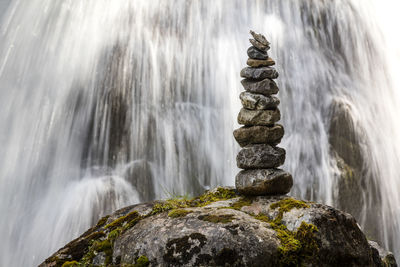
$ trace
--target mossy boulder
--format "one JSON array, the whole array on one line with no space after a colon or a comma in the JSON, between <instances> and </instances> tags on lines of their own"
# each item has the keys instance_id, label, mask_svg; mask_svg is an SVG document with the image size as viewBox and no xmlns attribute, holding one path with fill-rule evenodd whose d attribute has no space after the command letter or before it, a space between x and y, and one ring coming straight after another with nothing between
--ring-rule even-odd
<instances>
[{"instance_id":1,"label":"mossy boulder","mask_svg":"<svg viewBox=\"0 0 400 267\"><path fill-rule=\"evenodd\" d=\"M396 266L392 253L376 248L378 244L370 244L351 215L324 205L299 200L286 196L273 196L246 197L238 195L232 188L218 188L194 199L175 199L135 205L122 209L103 219L99 223L77 239L68 244L40 265L41 267L70 265L77 266L341 266Z\"/></svg>"}]
</instances>

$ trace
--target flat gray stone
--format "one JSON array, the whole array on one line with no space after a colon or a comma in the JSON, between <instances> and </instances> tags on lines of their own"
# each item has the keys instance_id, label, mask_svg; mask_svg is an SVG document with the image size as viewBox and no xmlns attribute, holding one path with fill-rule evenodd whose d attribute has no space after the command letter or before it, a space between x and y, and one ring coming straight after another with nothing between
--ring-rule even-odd
<instances>
[{"instance_id":1,"label":"flat gray stone","mask_svg":"<svg viewBox=\"0 0 400 267\"><path fill-rule=\"evenodd\" d=\"M260 42L262 45L269 46L270 44L269 42L264 35L256 33L257 32L251 31L250 32L250 33L256 41Z\"/></svg>"},{"instance_id":2,"label":"flat gray stone","mask_svg":"<svg viewBox=\"0 0 400 267\"><path fill-rule=\"evenodd\" d=\"M251 67L260 67L271 66L275 65L275 61L274 60L270 58L263 60L253 59L249 58L247 61L247 65L249 65Z\"/></svg>"},{"instance_id":3,"label":"flat gray stone","mask_svg":"<svg viewBox=\"0 0 400 267\"><path fill-rule=\"evenodd\" d=\"M249 79L244 79L241 81L242 85L246 91L253 93L258 93L267 96L274 94L276 94L279 92L279 88L273 80L267 78L261 81L256 81Z\"/></svg>"},{"instance_id":4,"label":"flat gray stone","mask_svg":"<svg viewBox=\"0 0 400 267\"><path fill-rule=\"evenodd\" d=\"M270 126L274 124L276 122L280 120L280 112L278 108L274 110L250 110L243 108L242 108L238 115L238 123L242 125L251 126L259 125L260 126Z\"/></svg>"},{"instance_id":5,"label":"flat gray stone","mask_svg":"<svg viewBox=\"0 0 400 267\"><path fill-rule=\"evenodd\" d=\"M245 91L247 92L242 92L240 95L241 102L244 108L252 110L259 110L276 109L279 104L280 104L280 100L276 97L272 96L265 96L261 94L256 94L252 93Z\"/></svg>"},{"instance_id":6,"label":"flat gray stone","mask_svg":"<svg viewBox=\"0 0 400 267\"><path fill-rule=\"evenodd\" d=\"M281 140L284 135L284 129L282 125L277 124L271 127L265 126L258 126L242 127L234 131L233 134L236 140L239 144L242 147L246 146L250 144L266 144L275 145L279 144Z\"/></svg>"},{"instance_id":7,"label":"flat gray stone","mask_svg":"<svg viewBox=\"0 0 400 267\"><path fill-rule=\"evenodd\" d=\"M276 168L284 164L285 160L285 153L286 155L285 149L265 144L256 144L254 145L249 145L241 149L236 158L237 162L237 166L242 169L263 169Z\"/></svg>"},{"instance_id":8,"label":"flat gray stone","mask_svg":"<svg viewBox=\"0 0 400 267\"><path fill-rule=\"evenodd\" d=\"M256 80L263 80L267 78L271 79L275 79L278 78L279 75L275 68L269 67L261 67L259 68L247 67L243 69L242 68L240 75L242 76L240 77Z\"/></svg>"},{"instance_id":9,"label":"flat gray stone","mask_svg":"<svg viewBox=\"0 0 400 267\"><path fill-rule=\"evenodd\" d=\"M264 52L267 52L270 48L270 46L269 45L265 45L261 43L254 39L249 39L250 43L255 47L260 50Z\"/></svg>"},{"instance_id":10,"label":"flat gray stone","mask_svg":"<svg viewBox=\"0 0 400 267\"><path fill-rule=\"evenodd\" d=\"M279 169L257 169L253 170L244 170L240 172L236 177L236 188L239 193L246 195L281 195L289 193L293 185L293 179L291 174L283 170Z\"/></svg>"},{"instance_id":11,"label":"flat gray stone","mask_svg":"<svg viewBox=\"0 0 400 267\"><path fill-rule=\"evenodd\" d=\"M256 59L264 60L268 59L268 53L264 51L262 51L253 46L252 46L248 48L247 53L249 58Z\"/></svg>"}]
</instances>

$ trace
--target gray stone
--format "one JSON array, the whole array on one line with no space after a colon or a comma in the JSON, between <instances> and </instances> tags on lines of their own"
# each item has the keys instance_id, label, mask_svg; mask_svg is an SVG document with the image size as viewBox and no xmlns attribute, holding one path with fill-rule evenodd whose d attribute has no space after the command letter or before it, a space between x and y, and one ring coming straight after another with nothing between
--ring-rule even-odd
<instances>
[{"instance_id":1,"label":"gray stone","mask_svg":"<svg viewBox=\"0 0 400 267\"><path fill-rule=\"evenodd\" d=\"M275 109L280 104L280 100L276 97L272 96L265 96L261 94L256 94L248 92L242 92L240 95L241 102L244 108L254 110L260 110Z\"/></svg>"},{"instance_id":2,"label":"gray stone","mask_svg":"<svg viewBox=\"0 0 400 267\"><path fill-rule=\"evenodd\" d=\"M250 43L255 47L260 50L264 52L267 52L270 48L270 46L268 45L264 45L256 40L254 39L249 39Z\"/></svg>"},{"instance_id":3,"label":"gray stone","mask_svg":"<svg viewBox=\"0 0 400 267\"><path fill-rule=\"evenodd\" d=\"M276 122L280 120L280 113L279 109L271 110L250 110L243 108L242 108L238 115L238 123L242 125L251 126L259 125L260 126L267 126L272 125Z\"/></svg>"},{"instance_id":4,"label":"gray stone","mask_svg":"<svg viewBox=\"0 0 400 267\"><path fill-rule=\"evenodd\" d=\"M247 65L249 65L251 67L266 67L275 65L275 61L270 58L266 59L267 60L263 60L253 59L249 58L247 61Z\"/></svg>"},{"instance_id":5,"label":"gray stone","mask_svg":"<svg viewBox=\"0 0 400 267\"><path fill-rule=\"evenodd\" d=\"M240 75L242 76L241 77L250 79L259 80L263 80L267 78L272 79L276 79L279 75L277 71L274 68L270 67L263 67L257 68L247 67L243 69L242 68Z\"/></svg>"},{"instance_id":6,"label":"gray stone","mask_svg":"<svg viewBox=\"0 0 400 267\"><path fill-rule=\"evenodd\" d=\"M395 261L389 265L384 265L376 249L372 248L352 216L328 206L294 199L284 196L257 196L244 202L233 193L231 196L204 207L196 206L178 209L185 212L180 216L169 216L171 210L162 211L160 205L172 205L162 201L152 202L127 207L112 214L106 223L100 222L81 236L67 244L42 263L40 267L62 266L65 262L77 261L86 266L93 265L93 259L83 257L95 242L103 242L113 229L119 229L118 234L114 234L114 239L108 239L112 245L107 251L110 260L109 265L120 266L138 264L137 259L141 256L148 260L149 266L249 266L253 267L266 266L286 266L289 260L293 266L397 266ZM289 250L287 254L281 254L280 246L285 246L279 234L283 230L290 235L300 244L299 250ZM282 201L294 202L303 205L278 212ZM149 209L146 216L132 218L132 211ZM107 258L95 257L96 263L105 267ZM297 233L307 233L306 239L297 239ZM306 231L315 225L318 231ZM107 223L115 223L116 227L107 227ZM126 222L123 227L115 228L121 224L121 220ZM307 246L308 250L303 250L303 246ZM154 205L159 205L153 212ZM389 253L383 251L382 256Z\"/></svg>"},{"instance_id":7,"label":"gray stone","mask_svg":"<svg viewBox=\"0 0 400 267\"><path fill-rule=\"evenodd\" d=\"M287 194L291 189L293 185L293 179L291 174L283 170L279 169L257 169L255 170L244 170L240 172L236 177L235 181L238 192L245 195L276 195Z\"/></svg>"},{"instance_id":8,"label":"gray stone","mask_svg":"<svg viewBox=\"0 0 400 267\"><path fill-rule=\"evenodd\" d=\"M270 44L269 42L264 35L260 34L255 33L257 32L251 31L250 32L250 33L256 41L260 42L261 44L265 46L269 46Z\"/></svg>"},{"instance_id":9,"label":"gray stone","mask_svg":"<svg viewBox=\"0 0 400 267\"><path fill-rule=\"evenodd\" d=\"M248 48L247 53L249 58L256 59L264 60L268 59L268 53L260 50L253 46L252 46Z\"/></svg>"},{"instance_id":10,"label":"gray stone","mask_svg":"<svg viewBox=\"0 0 400 267\"><path fill-rule=\"evenodd\" d=\"M249 145L241 149L238 154L236 159L237 161L237 166L242 169L263 169L276 168L284 164L285 160L286 153L284 149L266 144L256 144L254 145Z\"/></svg>"},{"instance_id":11,"label":"gray stone","mask_svg":"<svg viewBox=\"0 0 400 267\"><path fill-rule=\"evenodd\" d=\"M241 82L245 90L252 93L258 93L267 96L274 94L276 94L280 91L278 87L274 81L270 79L265 79L261 81L256 81L249 79L243 79Z\"/></svg>"},{"instance_id":12,"label":"gray stone","mask_svg":"<svg viewBox=\"0 0 400 267\"><path fill-rule=\"evenodd\" d=\"M282 125L277 124L271 127L265 126L257 126L243 127L236 129L233 133L236 140L239 144L242 147L246 146L250 144L266 144L275 145L279 144L284 134L284 129Z\"/></svg>"}]
</instances>

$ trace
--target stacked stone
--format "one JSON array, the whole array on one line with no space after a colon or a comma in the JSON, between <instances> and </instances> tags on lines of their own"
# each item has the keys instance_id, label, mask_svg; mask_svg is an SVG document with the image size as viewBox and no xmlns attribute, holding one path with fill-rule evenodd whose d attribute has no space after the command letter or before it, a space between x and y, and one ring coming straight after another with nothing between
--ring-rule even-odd
<instances>
[{"instance_id":1,"label":"stacked stone","mask_svg":"<svg viewBox=\"0 0 400 267\"><path fill-rule=\"evenodd\" d=\"M291 174L283 170L277 168L285 163L285 150L276 146L280 143L284 133L284 129L282 125L276 124L280 119L280 112L278 108L280 101L277 97L273 96L278 93L279 89L274 81L278 76L277 72L272 66L276 63L267 55L271 45L263 35L250 31L254 39L250 39L251 46L247 51L249 58L247 62L248 67L244 68L240 74L243 79L241 82L245 90L239 95L243 106L238 116L238 123L244 126L234 131L234 136L236 140L242 148L237 157L237 164L239 168L243 169L236 177L236 187L239 192L246 195L276 195L285 194L289 192L293 185L293 180Z\"/></svg>"}]
</instances>

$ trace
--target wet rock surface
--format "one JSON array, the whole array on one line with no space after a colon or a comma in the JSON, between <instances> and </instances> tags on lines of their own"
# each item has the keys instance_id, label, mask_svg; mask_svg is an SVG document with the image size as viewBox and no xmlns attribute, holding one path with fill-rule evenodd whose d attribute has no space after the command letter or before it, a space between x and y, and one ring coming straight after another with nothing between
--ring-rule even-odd
<instances>
[{"instance_id":1,"label":"wet rock surface","mask_svg":"<svg viewBox=\"0 0 400 267\"><path fill-rule=\"evenodd\" d=\"M40 267L61 266L101 266L263 266L396 266L394 258L384 261L392 254L382 249L379 253L375 244L369 243L353 217L348 214L324 205L299 200L285 196L270 196L244 197L236 194L234 190L229 188L219 188L193 200L178 200L158 201L126 207L101 220L84 234L58 251L40 265Z\"/></svg>"},{"instance_id":2,"label":"wet rock surface","mask_svg":"<svg viewBox=\"0 0 400 267\"><path fill-rule=\"evenodd\" d=\"M266 144L257 144L255 145L249 145L245 147L240 150L237 156L237 164L239 168L244 169L263 169L276 168L284 164L286 154L283 148L276 147Z\"/></svg>"},{"instance_id":3,"label":"wet rock surface","mask_svg":"<svg viewBox=\"0 0 400 267\"><path fill-rule=\"evenodd\" d=\"M236 129L233 133L236 140L239 144L242 147L246 146L250 144L264 144L277 145L281 140L284 134L284 129L282 125L276 124L270 127L266 126L253 126L243 127Z\"/></svg>"}]
</instances>

